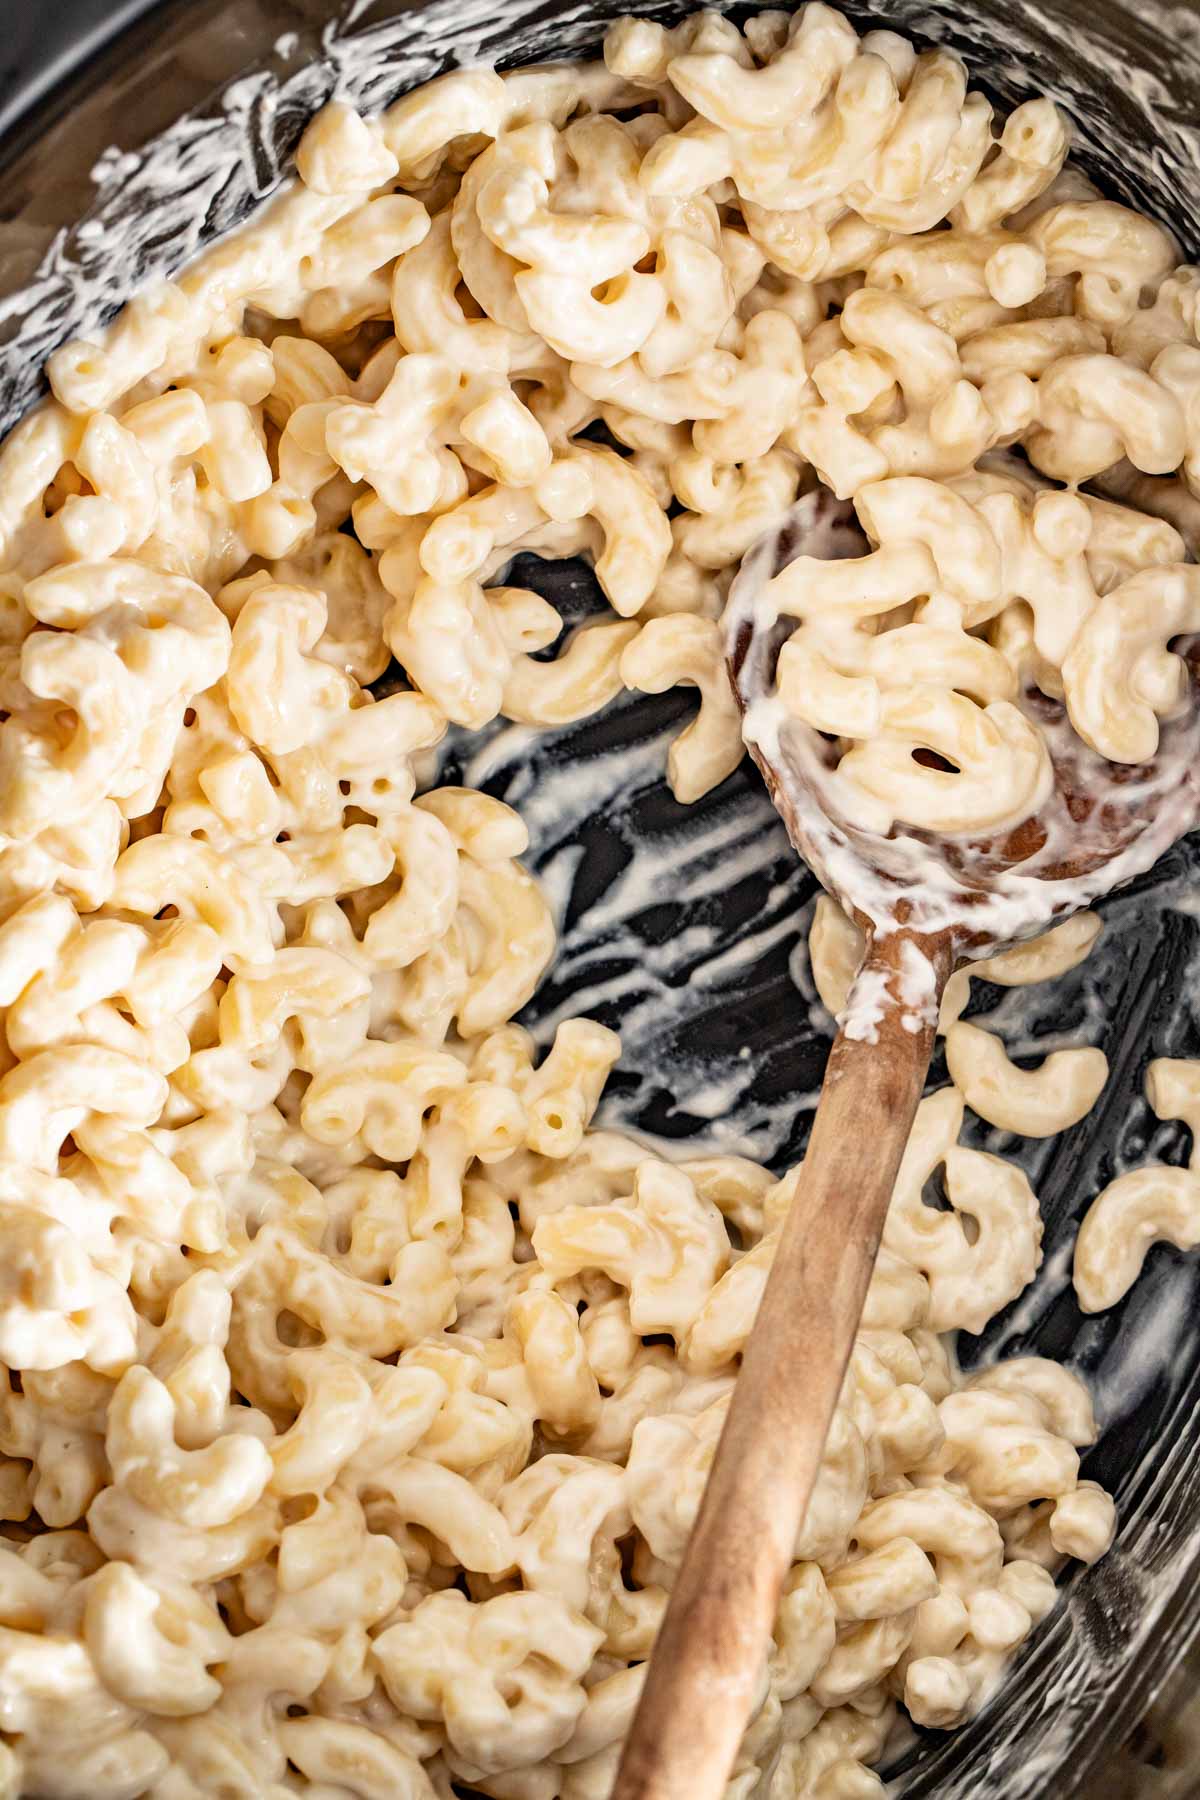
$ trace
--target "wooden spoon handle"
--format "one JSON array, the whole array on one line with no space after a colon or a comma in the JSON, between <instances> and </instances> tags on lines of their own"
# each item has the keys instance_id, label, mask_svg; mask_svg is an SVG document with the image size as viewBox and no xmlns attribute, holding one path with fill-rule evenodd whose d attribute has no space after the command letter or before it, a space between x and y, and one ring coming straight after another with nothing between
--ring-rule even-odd
<instances>
[{"instance_id":1,"label":"wooden spoon handle","mask_svg":"<svg viewBox=\"0 0 1200 1800\"><path fill-rule=\"evenodd\" d=\"M875 1041L839 1033L832 1048L800 1181L784 1227L699 1511L660 1631L611 1800L721 1800L749 1715L799 1529L809 1502L854 1339L896 1176L931 1057L938 999L949 970L948 952L934 957L934 1000L918 1014L903 1008L901 932L873 947L857 982L859 1001L876 1000Z\"/></svg>"}]
</instances>

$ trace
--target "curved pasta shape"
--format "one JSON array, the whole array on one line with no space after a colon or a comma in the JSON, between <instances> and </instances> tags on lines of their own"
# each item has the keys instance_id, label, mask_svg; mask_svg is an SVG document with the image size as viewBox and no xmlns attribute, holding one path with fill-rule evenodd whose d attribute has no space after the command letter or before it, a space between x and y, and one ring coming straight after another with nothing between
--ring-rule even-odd
<instances>
[{"instance_id":1,"label":"curved pasta shape","mask_svg":"<svg viewBox=\"0 0 1200 1800\"><path fill-rule=\"evenodd\" d=\"M528 657L515 658L505 684L501 705L504 716L519 723L555 726L573 722L599 711L622 690L623 652L638 632L638 625L631 621L587 625L572 634L565 648L549 663Z\"/></svg>"},{"instance_id":2,"label":"curved pasta shape","mask_svg":"<svg viewBox=\"0 0 1200 1800\"><path fill-rule=\"evenodd\" d=\"M1079 1304L1086 1313L1106 1310L1122 1299L1139 1274L1146 1254L1154 1243L1166 1240L1182 1250L1191 1250L1200 1240L1200 1181L1188 1170L1151 1166L1118 1176L1093 1200L1079 1228L1074 1259L1074 1282Z\"/></svg>"},{"instance_id":3,"label":"curved pasta shape","mask_svg":"<svg viewBox=\"0 0 1200 1800\"><path fill-rule=\"evenodd\" d=\"M663 692L675 685L695 686L701 695L698 716L675 738L668 754L668 778L675 798L689 804L720 783L739 764L744 753L740 720L725 670L717 625L684 614L649 620L627 646L621 658L621 677L627 686L651 692Z\"/></svg>"},{"instance_id":4,"label":"curved pasta shape","mask_svg":"<svg viewBox=\"0 0 1200 1800\"><path fill-rule=\"evenodd\" d=\"M950 1321L969 1330L978 1330L996 1310L1023 1290L1039 1265L1042 1227L1037 1201L1021 1169L996 1157L956 1147L964 1102L951 1087L927 1097L919 1107L899 1173L884 1232L884 1245L922 1271L930 1285L930 1325L945 1330ZM943 1164L951 1210L945 1213L925 1204L922 1195L925 1182ZM962 1214L974 1221L970 1236L964 1228Z\"/></svg>"},{"instance_id":5,"label":"curved pasta shape","mask_svg":"<svg viewBox=\"0 0 1200 1800\"><path fill-rule=\"evenodd\" d=\"M1022 1069L1011 1061L1000 1038L969 1023L953 1023L946 1034L947 1069L970 1108L992 1125L1033 1138L1048 1137L1081 1121L1090 1111L1107 1081L1108 1063L1103 1051L1093 1048L1066 1049L1052 1053L1034 1070Z\"/></svg>"}]
</instances>

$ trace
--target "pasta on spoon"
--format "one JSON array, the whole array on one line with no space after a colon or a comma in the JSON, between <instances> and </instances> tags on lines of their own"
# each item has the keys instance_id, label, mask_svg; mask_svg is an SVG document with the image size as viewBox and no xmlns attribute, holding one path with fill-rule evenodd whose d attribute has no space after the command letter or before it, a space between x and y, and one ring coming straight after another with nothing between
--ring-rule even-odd
<instances>
[{"instance_id":1,"label":"pasta on spoon","mask_svg":"<svg viewBox=\"0 0 1200 1800\"><path fill-rule=\"evenodd\" d=\"M781 690L802 726L841 742L846 831L993 834L1044 799L1048 756L1016 702L1032 682L1104 759L1149 769L1183 690L1171 639L1190 628L1196 510L1197 278L1163 227L1099 195L1068 165L1065 119L1036 97L1000 121L950 52L852 26L819 2L796 13L616 23L594 63L450 72L367 119L339 100L304 130L292 181L240 229L49 359L50 393L0 451L0 1600L0 1787L67 1800L330 1793L586 1800L608 1796L797 1180L728 1153L670 1158L596 1122L626 996L536 1039L522 1020L554 953L556 919L522 860L546 820L538 783L521 788L523 811L439 779L434 755L449 728L563 731L632 691L696 690L699 710L671 742L667 774L680 803L716 789L744 754L718 623L739 561L818 482L857 511L874 547L853 619L825 558L806 570ZM727 1791L730 1800L875 1793L897 1709L933 1732L966 1722L1055 1601L1055 1572L1106 1554L1115 1507L1079 1467L1098 1420L1070 1368L1025 1355L964 1375L949 1333L979 1330L1029 1286L1042 1253L1039 1200L1019 1163L960 1140L968 1107L1044 1133L1080 1118L1105 1073L1101 1049L1074 1045L1069 1108L1051 1063L1019 1071L980 1018L952 1026L951 1082L919 1104L811 1506L789 1563ZM1153 1235L1200 1240L1200 1178L1176 1169L1100 1197L1081 1244L1081 1295L1110 1305ZM517 552L590 562L605 608L576 629L513 575ZM1101 924L1083 915L985 965L996 982L1048 982L1086 957ZM862 947L850 918L819 907L808 955L835 1011ZM935 1028L927 963L902 975L914 1055ZM1158 1064L1155 1104L1194 1113L1186 1073ZM621 893L579 901L604 956ZM943 1019L965 1004L968 970L954 976Z\"/></svg>"}]
</instances>

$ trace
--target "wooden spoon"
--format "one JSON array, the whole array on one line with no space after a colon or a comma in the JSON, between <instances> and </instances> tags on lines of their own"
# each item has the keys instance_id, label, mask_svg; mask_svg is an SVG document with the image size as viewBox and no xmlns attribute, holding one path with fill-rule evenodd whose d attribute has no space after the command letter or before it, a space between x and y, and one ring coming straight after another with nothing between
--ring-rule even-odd
<instances>
[{"instance_id":1,"label":"wooden spoon","mask_svg":"<svg viewBox=\"0 0 1200 1800\"><path fill-rule=\"evenodd\" d=\"M1060 705L1031 690L1019 702L1045 732L1055 775L1050 797L1034 817L988 838L941 838L914 831L878 836L855 827L835 811L829 779L837 759L834 744L796 723L756 732L793 619L777 618L767 584L795 559L858 557L870 550L850 506L821 487L806 495L746 557L729 595L723 623L729 672L752 752L795 847L867 935L866 954L832 1047L798 1187L782 1233L696 1521L657 1641L613 1792L613 1800L720 1800L759 1687L781 1591L816 1477L853 1344L896 1176L931 1058L942 989L955 967L1030 935L1146 870L1200 819L1200 716L1193 702L1163 728L1155 760L1135 767L1108 763L1075 736Z\"/></svg>"}]
</instances>

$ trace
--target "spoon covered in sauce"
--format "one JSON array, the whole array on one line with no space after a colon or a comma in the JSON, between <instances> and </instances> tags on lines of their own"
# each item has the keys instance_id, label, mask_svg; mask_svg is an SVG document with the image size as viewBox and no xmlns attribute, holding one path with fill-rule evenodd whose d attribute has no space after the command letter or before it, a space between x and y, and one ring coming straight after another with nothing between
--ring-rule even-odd
<instances>
[{"instance_id":1,"label":"spoon covered in sauce","mask_svg":"<svg viewBox=\"0 0 1200 1800\"><path fill-rule=\"evenodd\" d=\"M817 563L863 557L871 550L852 507L818 486L747 554L729 595L723 621L724 649L746 741L796 849L865 934L866 950L832 1047L806 1154L698 1514L660 1632L613 1793L615 1800L720 1800L753 1704L787 1571L813 1489L853 1344L897 1173L932 1056L942 991L954 969L1030 937L1146 871L1200 820L1200 716L1192 655L1183 647L1190 680L1150 762L1108 762L1075 733L1063 705L1029 684L1016 703L1039 730L1050 763L1037 809L986 834L939 835L894 824L884 835L853 821L838 778L839 744L788 715L775 689L780 653L798 622L783 603ZM958 779L955 768L930 754L925 765L948 783Z\"/></svg>"}]
</instances>

